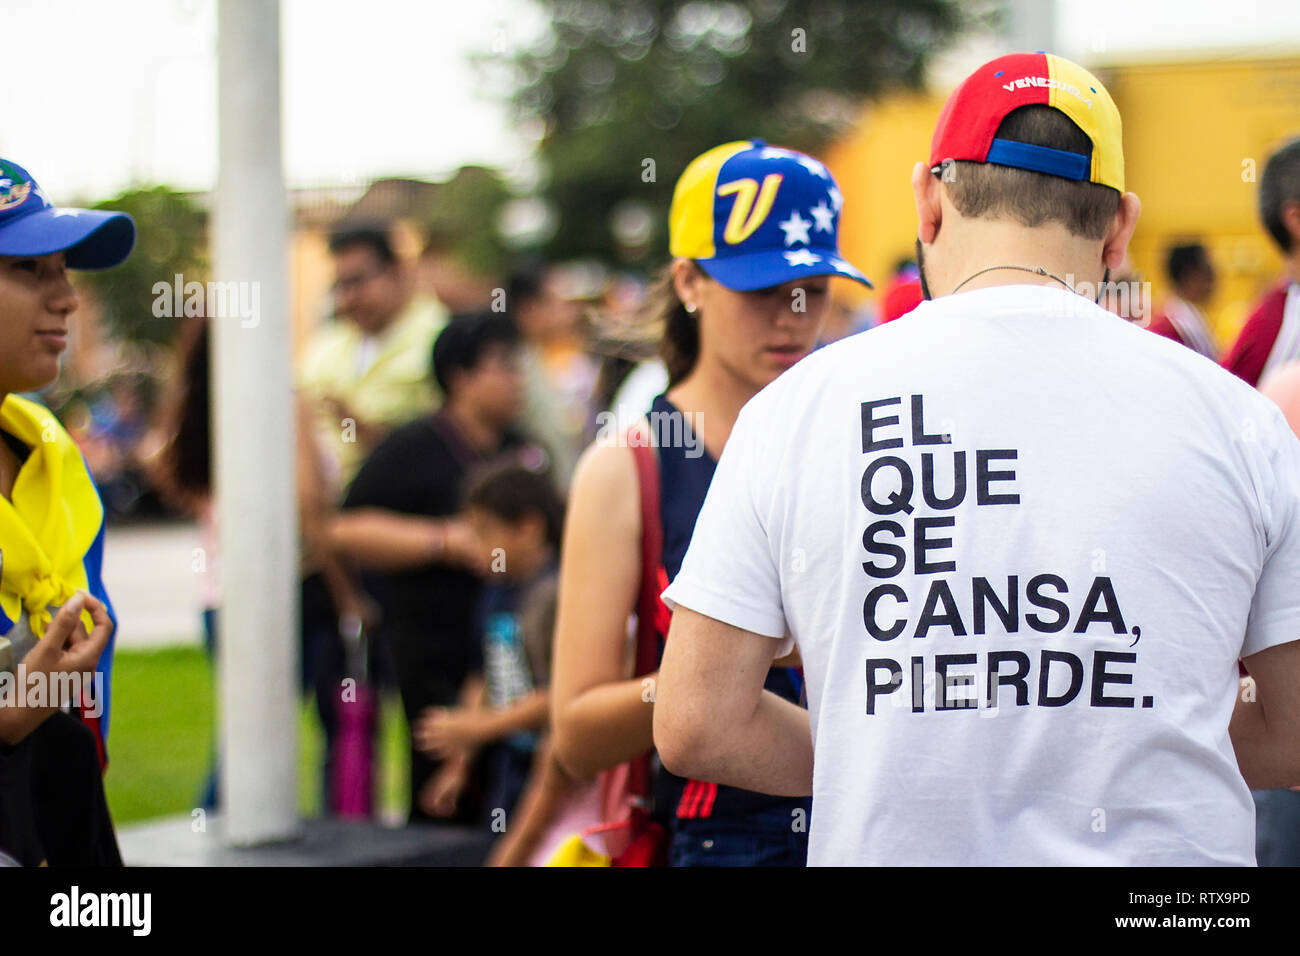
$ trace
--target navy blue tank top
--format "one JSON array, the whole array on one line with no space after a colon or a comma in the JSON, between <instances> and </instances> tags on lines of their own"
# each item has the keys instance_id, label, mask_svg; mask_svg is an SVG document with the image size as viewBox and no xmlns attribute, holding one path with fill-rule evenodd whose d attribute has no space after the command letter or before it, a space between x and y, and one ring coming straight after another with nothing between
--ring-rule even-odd
<instances>
[{"instance_id":1,"label":"navy blue tank top","mask_svg":"<svg viewBox=\"0 0 1300 956\"><path fill-rule=\"evenodd\" d=\"M660 508L663 539L661 562L670 583L678 574L717 464L692 432L688 420L663 394L651 404L651 431L660 441L657 450L660 474ZM809 798L778 797L679 777L659 767L656 785L656 813L671 818L736 817L769 812L782 807L809 809ZM796 671L788 668L771 668L764 687L786 699L800 703L801 682ZM663 441L667 435L684 438L680 443Z\"/></svg>"}]
</instances>

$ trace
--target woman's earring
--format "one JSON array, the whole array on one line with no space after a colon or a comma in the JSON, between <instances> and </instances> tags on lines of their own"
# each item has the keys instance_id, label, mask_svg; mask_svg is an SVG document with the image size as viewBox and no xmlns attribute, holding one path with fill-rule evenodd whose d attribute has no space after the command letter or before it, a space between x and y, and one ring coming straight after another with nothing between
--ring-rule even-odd
<instances>
[{"instance_id":1,"label":"woman's earring","mask_svg":"<svg viewBox=\"0 0 1300 956\"><path fill-rule=\"evenodd\" d=\"M695 314L697 310L697 306L693 303L684 304L685 311L689 314Z\"/></svg>"}]
</instances>

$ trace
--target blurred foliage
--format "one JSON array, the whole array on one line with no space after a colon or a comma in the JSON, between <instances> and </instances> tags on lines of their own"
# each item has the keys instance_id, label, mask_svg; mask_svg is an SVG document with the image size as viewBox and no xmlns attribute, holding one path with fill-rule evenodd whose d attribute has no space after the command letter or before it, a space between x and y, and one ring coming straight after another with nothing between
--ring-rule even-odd
<instances>
[{"instance_id":1,"label":"blurred foliage","mask_svg":"<svg viewBox=\"0 0 1300 956\"><path fill-rule=\"evenodd\" d=\"M493 227L510 195L508 188L497 173L480 166L463 166L447 182L438 184L436 198L422 220L431 245L454 252L465 265L478 275L498 275L508 266L508 255L498 230Z\"/></svg>"},{"instance_id":2,"label":"blurred foliage","mask_svg":"<svg viewBox=\"0 0 1300 956\"><path fill-rule=\"evenodd\" d=\"M675 179L694 156L720 143L752 137L814 153L853 124L865 99L891 90L920 87L929 58L988 15L983 5L947 0L751 0L683 3L664 0L538 0L552 19L549 34L536 46L515 57L516 84L512 100L518 121L534 126L541 137L540 154L549 174L540 194L554 204L561 220L544 250L549 256L615 258L617 243L610 226L611 211L631 199L654 230L620 253L625 262L647 265L664 257L667 212ZM654 160L654 182L642 181L649 159Z\"/></svg>"},{"instance_id":3,"label":"blurred foliage","mask_svg":"<svg viewBox=\"0 0 1300 956\"><path fill-rule=\"evenodd\" d=\"M165 186L127 191L92 208L125 212L133 215L137 228L137 242L132 254L123 264L105 271L81 273L80 277L102 305L105 332L110 336L124 342L142 346L171 344L182 324L177 316L156 317L153 313L155 283L164 282L171 286L177 273L184 277L184 282L207 282L207 263L204 253L206 213L188 197Z\"/></svg>"}]
</instances>

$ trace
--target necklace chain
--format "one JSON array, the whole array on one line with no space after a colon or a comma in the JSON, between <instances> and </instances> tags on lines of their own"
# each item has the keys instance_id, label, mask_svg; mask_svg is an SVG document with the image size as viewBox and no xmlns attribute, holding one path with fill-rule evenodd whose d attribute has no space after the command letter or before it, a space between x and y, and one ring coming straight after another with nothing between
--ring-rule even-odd
<instances>
[{"instance_id":1,"label":"necklace chain","mask_svg":"<svg viewBox=\"0 0 1300 956\"><path fill-rule=\"evenodd\" d=\"M987 272L1002 269L1007 269L1023 271L1053 279L1072 292L1076 291L1063 278L1047 272L1043 267L1029 267L1017 265L998 265L982 269L962 280L949 294L954 294L971 280Z\"/></svg>"}]
</instances>

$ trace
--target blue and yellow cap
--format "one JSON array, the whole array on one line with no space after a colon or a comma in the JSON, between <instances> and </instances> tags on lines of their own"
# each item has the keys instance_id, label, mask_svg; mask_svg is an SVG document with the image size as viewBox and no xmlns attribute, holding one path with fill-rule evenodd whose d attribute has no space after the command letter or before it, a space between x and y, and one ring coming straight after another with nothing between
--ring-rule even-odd
<instances>
[{"instance_id":1,"label":"blue and yellow cap","mask_svg":"<svg viewBox=\"0 0 1300 956\"><path fill-rule=\"evenodd\" d=\"M712 149L693 160L676 184L669 217L670 254L695 260L709 276L733 291L753 291L812 276L843 276L871 287L872 283L859 270L839 256L838 226L843 200L830 171L817 159L799 152L767 145L761 140L731 142Z\"/></svg>"}]
</instances>

